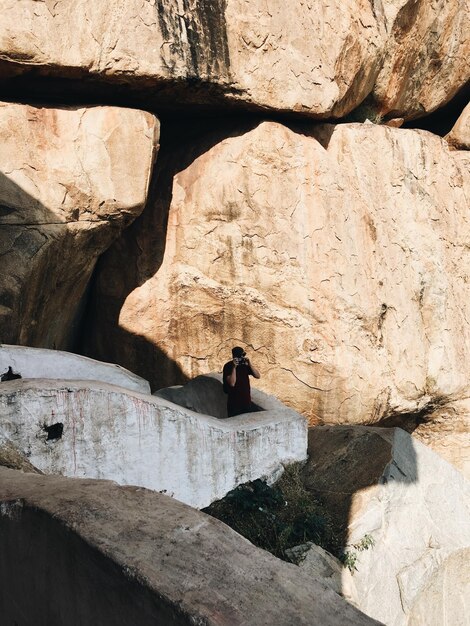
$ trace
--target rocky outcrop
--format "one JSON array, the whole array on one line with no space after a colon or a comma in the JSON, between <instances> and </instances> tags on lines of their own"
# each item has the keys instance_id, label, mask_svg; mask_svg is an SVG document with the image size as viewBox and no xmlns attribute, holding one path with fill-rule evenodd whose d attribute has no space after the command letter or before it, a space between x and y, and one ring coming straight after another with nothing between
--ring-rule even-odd
<instances>
[{"instance_id":1,"label":"rocky outcrop","mask_svg":"<svg viewBox=\"0 0 470 626\"><path fill-rule=\"evenodd\" d=\"M220 498L240 484L279 473L282 464L305 460L307 447L307 424L303 417L279 403L273 408L268 405L267 410L224 420L195 412L161 398L135 392L112 385L90 381L62 381L21 379L0 384L0 429L35 467L48 474L60 474L72 477L105 478L124 484L134 484L170 494L192 506L201 508Z\"/></svg>"},{"instance_id":2,"label":"rocky outcrop","mask_svg":"<svg viewBox=\"0 0 470 626\"><path fill-rule=\"evenodd\" d=\"M2 21L0 28L0 79L13 78L17 87L22 75L29 84L40 76L36 84L51 85L51 78L66 78L69 83L82 81L78 89L96 89L96 84L113 86L116 94L126 90L127 97L138 92L148 106L182 106L203 107L241 103L245 107L303 112L311 115L340 117L359 104L370 91L380 67L383 26L376 18L369 0L335 0L329 4L296 2L290 4L288 11L282 0L276 0L268 6L262 0L183 0L177 3L172 0L114 0L102 4L88 0L61 0L53 5L27 0L21 3L1 0Z\"/></svg>"},{"instance_id":3,"label":"rocky outcrop","mask_svg":"<svg viewBox=\"0 0 470 626\"><path fill-rule=\"evenodd\" d=\"M384 62L375 84L373 94L379 113L390 117L411 119L425 115L448 102L470 78L470 41L468 34L470 27L470 13L468 0L457 0L449 2L445 0L430 2L426 0L386 0L382 3L387 35L384 53Z\"/></svg>"},{"instance_id":4,"label":"rocky outcrop","mask_svg":"<svg viewBox=\"0 0 470 626\"><path fill-rule=\"evenodd\" d=\"M131 372L115 364L105 363L67 352L19 346L0 345L0 375L10 367L23 378L30 379L90 380L108 383L143 393L150 393L149 383Z\"/></svg>"},{"instance_id":5,"label":"rocky outcrop","mask_svg":"<svg viewBox=\"0 0 470 626\"><path fill-rule=\"evenodd\" d=\"M42 473L30 463L25 454L24 454L12 443L10 439L0 432L0 466L31 473Z\"/></svg>"},{"instance_id":6,"label":"rocky outcrop","mask_svg":"<svg viewBox=\"0 0 470 626\"><path fill-rule=\"evenodd\" d=\"M249 130L243 129L201 141L193 151L184 143L161 157L158 181L161 197L105 256L96 279L94 322L89 344L91 356L111 358L134 371L148 372L153 387L164 387L208 371L220 370L234 344L245 345L262 375L255 386L276 396L315 422L378 422L399 414L406 422L469 394L468 377L464 364L469 360L470 257L467 253L469 183L468 152L449 152L446 142L426 132L381 127L371 124L290 128L266 121ZM128 261L119 286L111 278L120 271L122 257Z\"/></svg>"},{"instance_id":7,"label":"rocky outcrop","mask_svg":"<svg viewBox=\"0 0 470 626\"><path fill-rule=\"evenodd\" d=\"M451 131L446 137L447 140L450 144L458 149L470 150L470 104L468 104L463 111Z\"/></svg>"},{"instance_id":8,"label":"rocky outcrop","mask_svg":"<svg viewBox=\"0 0 470 626\"><path fill-rule=\"evenodd\" d=\"M298 564L301 569L311 577L323 583L337 593L341 595L354 605L357 604L356 592L353 577L349 575L341 561L325 550L320 546L308 541L308 543L286 550L286 556L294 562Z\"/></svg>"},{"instance_id":9,"label":"rocky outcrop","mask_svg":"<svg viewBox=\"0 0 470 626\"><path fill-rule=\"evenodd\" d=\"M422 623L445 626L462 623L468 609L465 605L469 590L468 559L470 552L470 485L457 470L401 429L329 426L312 429L309 434L309 458L305 471L305 486L331 509L345 526L350 566L355 567L354 576L357 604L363 611L390 626Z\"/></svg>"},{"instance_id":10,"label":"rocky outcrop","mask_svg":"<svg viewBox=\"0 0 470 626\"><path fill-rule=\"evenodd\" d=\"M159 623L171 626L202 624L209 626L275 625L336 626L339 622L354 626L372 626L379 623L360 612L322 584L310 579L294 566L283 562L257 548L219 521L163 495L134 487L120 487L108 481L74 480L61 477L31 476L0 468L0 601L4 623L101 624L150 626Z\"/></svg>"},{"instance_id":11,"label":"rocky outcrop","mask_svg":"<svg viewBox=\"0 0 470 626\"><path fill-rule=\"evenodd\" d=\"M182 0L178 3L167 0L113 0L104 4L88 0L61 0L50 7L48 2L1 0L2 20L0 27L0 80L15 90L34 86L37 91L63 97L64 84L55 80L66 80L67 93L120 96L151 107L186 106L209 108L236 105L249 109L268 109L300 113L320 117L342 117L357 106L372 92L378 113L394 117L419 117L446 103L470 77L468 32L469 22L467 1L388 0L376 1L291 2L288 7L280 0L271 1L268 5L260 0Z\"/></svg>"},{"instance_id":12,"label":"rocky outcrop","mask_svg":"<svg viewBox=\"0 0 470 626\"><path fill-rule=\"evenodd\" d=\"M158 139L158 122L153 115L140 111L106 107L74 108L62 109L0 103L0 140L2 147L0 158L0 246L2 257L2 270L0 278L0 341L6 343L61 348L69 346L73 341L82 298L98 257L143 209ZM37 7L46 8L45 3L35 3Z\"/></svg>"}]
</instances>

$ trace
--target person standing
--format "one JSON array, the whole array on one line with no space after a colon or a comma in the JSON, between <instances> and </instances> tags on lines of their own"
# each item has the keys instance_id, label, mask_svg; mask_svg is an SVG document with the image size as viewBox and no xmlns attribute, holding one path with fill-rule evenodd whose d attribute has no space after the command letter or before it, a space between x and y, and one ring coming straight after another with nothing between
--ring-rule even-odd
<instances>
[{"instance_id":1,"label":"person standing","mask_svg":"<svg viewBox=\"0 0 470 626\"><path fill-rule=\"evenodd\" d=\"M241 347L237 346L232 349L232 360L226 363L223 368L223 384L224 390L227 394L227 412L229 417L258 410L251 400L251 390L249 376L259 379L260 375L259 371L251 364L249 358L246 357L246 353Z\"/></svg>"}]
</instances>

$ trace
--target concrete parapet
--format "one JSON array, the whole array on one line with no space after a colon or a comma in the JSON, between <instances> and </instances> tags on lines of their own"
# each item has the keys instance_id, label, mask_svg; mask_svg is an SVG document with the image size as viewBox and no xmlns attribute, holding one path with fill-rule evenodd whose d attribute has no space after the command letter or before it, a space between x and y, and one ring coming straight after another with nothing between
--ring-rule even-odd
<instances>
[{"instance_id":1,"label":"concrete parapet","mask_svg":"<svg viewBox=\"0 0 470 626\"><path fill-rule=\"evenodd\" d=\"M147 381L126 369L116 364L106 363L68 352L63 351L14 345L8 345L2 344L0 348L0 374L5 373L11 365L14 372L20 374L22 378L34 379L93 380L113 384L127 389L144 393L150 393L150 386Z\"/></svg>"},{"instance_id":2,"label":"concrete parapet","mask_svg":"<svg viewBox=\"0 0 470 626\"><path fill-rule=\"evenodd\" d=\"M22 379L1 383L0 388L0 417L3 431L36 468L47 474L61 474L66 476L110 479L122 484L133 484L165 492L194 507L201 508L220 498L239 484L275 474L281 465L307 459L307 423L301 415L275 401L274 408L223 420L197 413L161 398L130 391L117 386L89 381L39 380Z\"/></svg>"}]
</instances>

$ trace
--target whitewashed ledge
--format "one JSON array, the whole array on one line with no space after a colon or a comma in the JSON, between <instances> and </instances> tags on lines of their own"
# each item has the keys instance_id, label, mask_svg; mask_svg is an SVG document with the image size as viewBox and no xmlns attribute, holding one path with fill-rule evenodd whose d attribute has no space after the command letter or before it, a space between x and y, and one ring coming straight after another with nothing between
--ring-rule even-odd
<instances>
[{"instance_id":1,"label":"whitewashed ledge","mask_svg":"<svg viewBox=\"0 0 470 626\"><path fill-rule=\"evenodd\" d=\"M223 392L222 375L218 373L211 373L195 377L185 384L161 389L152 394L196 412L227 420L227 395ZM260 409L271 412L289 412L297 414L273 396L252 387L251 394L253 403Z\"/></svg>"},{"instance_id":2,"label":"whitewashed ledge","mask_svg":"<svg viewBox=\"0 0 470 626\"><path fill-rule=\"evenodd\" d=\"M11 366L14 372L19 374L24 378L56 379L67 380L93 380L113 384L127 389L144 393L150 393L150 385L147 381L128 370L118 365L99 361L86 357L63 351L14 345L0 344L0 376Z\"/></svg>"},{"instance_id":3,"label":"whitewashed ledge","mask_svg":"<svg viewBox=\"0 0 470 626\"><path fill-rule=\"evenodd\" d=\"M117 386L89 381L24 379L0 383L0 428L36 468L47 474L59 474L70 477L110 479L124 485L136 485L164 492L193 507L203 508L241 483L275 475L282 465L307 459L307 422L301 415L276 401L276 408L223 420L194 412L162 398L130 391ZM63 429L60 437L47 427L62 423ZM57 437L49 440L51 432Z\"/></svg>"}]
</instances>

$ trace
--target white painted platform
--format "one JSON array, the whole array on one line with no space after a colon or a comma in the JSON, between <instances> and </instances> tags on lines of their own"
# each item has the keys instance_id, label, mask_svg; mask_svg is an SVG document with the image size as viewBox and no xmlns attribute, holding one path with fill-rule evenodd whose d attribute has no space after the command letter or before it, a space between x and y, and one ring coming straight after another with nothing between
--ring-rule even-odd
<instances>
[{"instance_id":1,"label":"white painted platform","mask_svg":"<svg viewBox=\"0 0 470 626\"><path fill-rule=\"evenodd\" d=\"M275 408L257 413L247 414L223 420L197 413L158 397L134 392L112 385L90 381L38 380L24 379L0 383L0 427L33 465L45 473L69 476L110 479L122 484L133 484L168 493L177 499L197 508L201 508L222 497L237 485L277 473L281 465L307 459L307 422L302 416L275 400ZM45 427L57 423L63 423L62 437L48 442Z\"/></svg>"},{"instance_id":2,"label":"white painted platform","mask_svg":"<svg viewBox=\"0 0 470 626\"><path fill-rule=\"evenodd\" d=\"M34 379L89 380L98 381L113 384L127 389L144 393L150 393L150 386L147 381L126 369L116 364L106 363L68 352L62 351L13 345L0 344L0 375L7 371L10 365L14 372L21 374L22 378Z\"/></svg>"}]
</instances>

